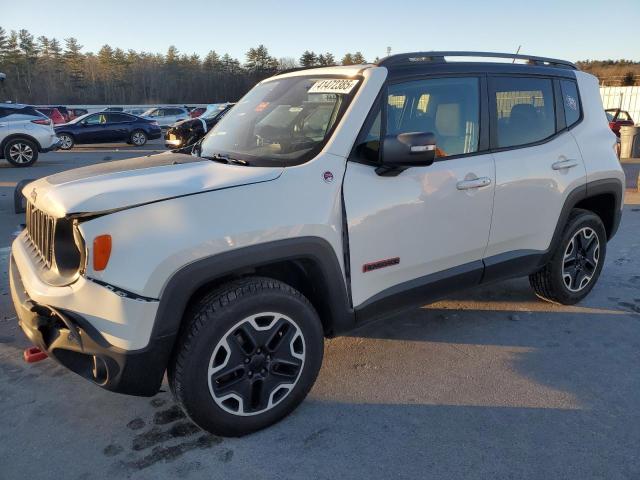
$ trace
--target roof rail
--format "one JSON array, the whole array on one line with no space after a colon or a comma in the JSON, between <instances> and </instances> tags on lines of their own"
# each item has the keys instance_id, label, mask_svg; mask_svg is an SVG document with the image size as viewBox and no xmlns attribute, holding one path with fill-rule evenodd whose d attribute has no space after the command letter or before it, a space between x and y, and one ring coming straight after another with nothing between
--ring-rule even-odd
<instances>
[{"instance_id":1,"label":"roof rail","mask_svg":"<svg viewBox=\"0 0 640 480\"><path fill-rule=\"evenodd\" d=\"M412 65L431 62L436 63L446 63L445 57L469 57L500 58L517 60L524 60L531 64L541 66L550 66L578 70L578 67L573 63L568 61L550 58L519 54L488 52L460 51L427 51L425 52L415 52L391 55L380 60L377 64L379 66L391 66Z\"/></svg>"}]
</instances>

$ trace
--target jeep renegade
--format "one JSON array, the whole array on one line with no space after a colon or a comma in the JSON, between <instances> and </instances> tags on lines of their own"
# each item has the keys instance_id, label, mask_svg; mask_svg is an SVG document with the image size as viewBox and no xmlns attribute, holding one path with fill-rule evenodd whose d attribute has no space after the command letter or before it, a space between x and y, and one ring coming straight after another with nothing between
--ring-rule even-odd
<instances>
[{"instance_id":1,"label":"jeep renegade","mask_svg":"<svg viewBox=\"0 0 640 480\"><path fill-rule=\"evenodd\" d=\"M321 367L324 337L343 334L367 321L434 300L456 290L527 274L538 297L563 304L574 304L588 295L601 273L608 241L616 233L622 213L624 176L614 149L617 140L608 125L595 78L566 61L520 55L462 52L423 52L390 56L375 64L307 69L280 74L258 83L207 135L193 155L169 153L70 170L31 183L22 191L27 199L26 227L13 242L10 264L11 294L22 330L33 343L64 366L108 390L137 395L155 395L166 373L176 401L196 424L212 433L234 436L250 433L284 418L307 396Z\"/></svg>"}]
</instances>

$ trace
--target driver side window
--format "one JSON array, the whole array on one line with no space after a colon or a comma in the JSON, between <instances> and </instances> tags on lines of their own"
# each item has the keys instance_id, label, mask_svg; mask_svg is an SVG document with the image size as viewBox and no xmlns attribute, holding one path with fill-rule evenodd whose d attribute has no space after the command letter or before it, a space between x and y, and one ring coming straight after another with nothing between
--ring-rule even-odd
<instances>
[{"instance_id":1,"label":"driver side window","mask_svg":"<svg viewBox=\"0 0 640 480\"><path fill-rule=\"evenodd\" d=\"M102 114L95 114L97 115L93 115L86 118L85 123L88 125L97 125L101 124L106 123L106 115Z\"/></svg>"},{"instance_id":2,"label":"driver side window","mask_svg":"<svg viewBox=\"0 0 640 480\"><path fill-rule=\"evenodd\" d=\"M434 134L436 139L436 156L441 158L478 152L480 111L479 80L474 77L455 77L427 79L395 84L388 87L383 108L387 108L384 132L381 131L381 114L378 112L357 148L358 157L368 161L377 161L381 135L389 135L396 136L402 133L429 132Z\"/></svg>"}]
</instances>

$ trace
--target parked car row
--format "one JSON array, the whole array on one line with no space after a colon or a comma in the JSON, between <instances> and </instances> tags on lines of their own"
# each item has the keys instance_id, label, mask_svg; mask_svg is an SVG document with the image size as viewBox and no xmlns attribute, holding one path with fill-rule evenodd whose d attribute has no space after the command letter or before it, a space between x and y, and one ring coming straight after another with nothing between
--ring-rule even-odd
<instances>
[{"instance_id":1,"label":"parked car row","mask_svg":"<svg viewBox=\"0 0 640 480\"><path fill-rule=\"evenodd\" d=\"M187 108L177 107L155 107L142 111L135 109L125 111L120 107L109 107L100 112L88 113L86 109L77 108L34 106L7 103L0 105L0 157L5 159L15 166L24 167L32 165L37 159L39 153L57 149L68 150L79 144L88 144L118 142L126 142L135 146L145 145L147 141L162 138L162 128L169 128L165 137L165 146L172 149L190 147L200 140L222 117L231 108L232 103L212 104L195 112L196 117L192 118Z\"/></svg>"}]
</instances>

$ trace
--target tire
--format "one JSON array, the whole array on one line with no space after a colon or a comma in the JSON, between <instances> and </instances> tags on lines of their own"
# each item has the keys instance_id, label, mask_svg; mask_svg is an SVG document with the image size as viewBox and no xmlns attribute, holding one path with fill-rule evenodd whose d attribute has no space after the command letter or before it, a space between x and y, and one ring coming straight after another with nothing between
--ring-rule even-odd
<instances>
[{"instance_id":1,"label":"tire","mask_svg":"<svg viewBox=\"0 0 640 480\"><path fill-rule=\"evenodd\" d=\"M22 193L22 189L28 184L34 181L34 179L25 179L18 182L15 188L14 193L14 212L17 214L26 213L26 199Z\"/></svg>"},{"instance_id":2,"label":"tire","mask_svg":"<svg viewBox=\"0 0 640 480\"><path fill-rule=\"evenodd\" d=\"M321 323L315 309L303 295L289 285L273 279L261 277L250 277L226 284L207 295L189 309L168 372L169 385L177 402L191 420L203 429L217 435L228 436L242 436L272 425L293 411L304 399L315 382L322 362L324 337Z\"/></svg>"},{"instance_id":3,"label":"tire","mask_svg":"<svg viewBox=\"0 0 640 480\"><path fill-rule=\"evenodd\" d=\"M141 130L136 130L132 132L132 133L129 140L132 145L137 146L142 146L146 144L147 142L147 136L145 132Z\"/></svg>"},{"instance_id":4,"label":"tire","mask_svg":"<svg viewBox=\"0 0 640 480\"><path fill-rule=\"evenodd\" d=\"M72 135L66 133L62 133L57 136L61 140L60 149L65 150L69 150L74 147L75 141Z\"/></svg>"},{"instance_id":5,"label":"tire","mask_svg":"<svg viewBox=\"0 0 640 480\"><path fill-rule=\"evenodd\" d=\"M7 142L4 148L4 158L11 164L16 167L28 167L34 164L38 158L38 148L34 141L20 138L16 138Z\"/></svg>"},{"instance_id":6,"label":"tire","mask_svg":"<svg viewBox=\"0 0 640 480\"><path fill-rule=\"evenodd\" d=\"M592 212L580 209L574 209L570 214L559 243L549 262L539 271L529 276L529 281L537 296L545 300L566 305L572 305L585 298L597 282L603 266L606 254L607 238L606 231L600 218Z\"/></svg>"}]
</instances>

